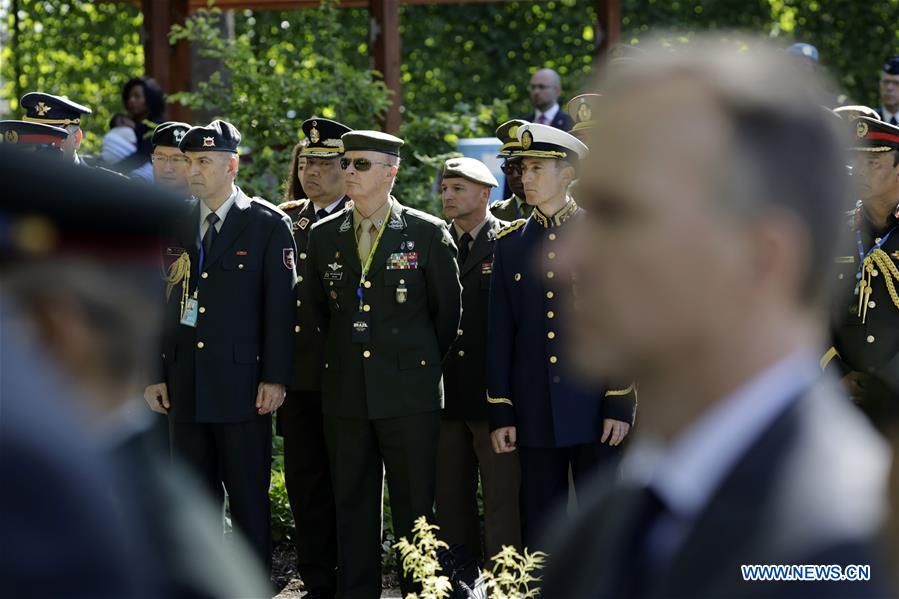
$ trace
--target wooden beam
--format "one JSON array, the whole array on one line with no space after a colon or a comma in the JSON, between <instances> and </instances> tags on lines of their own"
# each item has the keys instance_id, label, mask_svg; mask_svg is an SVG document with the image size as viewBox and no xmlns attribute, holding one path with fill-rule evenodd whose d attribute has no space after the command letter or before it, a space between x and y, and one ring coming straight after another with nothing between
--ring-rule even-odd
<instances>
[{"instance_id":1,"label":"wooden beam","mask_svg":"<svg viewBox=\"0 0 899 599\"><path fill-rule=\"evenodd\" d=\"M600 60L605 57L610 49L620 42L621 30L621 0L596 0L596 9L597 13L599 42L597 49L597 56Z\"/></svg>"},{"instance_id":2,"label":"wooden beam","mask_svg":"<svg viewBox=\"0 0 899 599\"><path fill-rule=\"evenodd\" d=\"M380 72L386 85L392 92L391 101L382 124L383 130L392 134L398 130L401 118L400 107L402 99L401 92L401 62L399 20L399 0L371 0L370 9L371 16L369 45L373 60L374 69Z\"/></svg>"},{"instance_id":3,"label":"wooden beam","mask_svg":"<svg viewBox=\"0 0 899 599\"><path fill-rule=\"evenodd\" d=\"M188 42L181 40L173 47L168 40L168 34L173 24L184 22L189 12L188 0L142 0L142 9L144 16L143 30L145 63L145 74L155 79L166 93L190 90L190 62ZM190 121L190 109L178 104L169 105L169 119Z\"/></svg>"},{"instance_id":4,"label":"wooden beam","mask_svg":"<svg viewBox=\"0 0 899 599\"><path fill-rule=\"evenodd\" d=\"M276 10L315 9L320 7L320 0L216 0L214 5L223 10ZM516 0L399 0L399 5L426 5L449 4L491 3L511 2ZM367 8L370 0L343 0L338 4L338 8ZM189 7L191 12L208 7L208 0L189 0ZM94 0L105 3L126 3L139 5L148 0Z\"/></svg>"}]
</instances>

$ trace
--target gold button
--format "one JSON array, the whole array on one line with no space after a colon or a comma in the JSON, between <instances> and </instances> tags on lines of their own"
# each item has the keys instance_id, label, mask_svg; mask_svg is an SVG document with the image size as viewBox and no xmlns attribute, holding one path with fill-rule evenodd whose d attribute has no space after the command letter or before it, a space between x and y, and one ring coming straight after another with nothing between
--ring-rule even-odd
<instances>
[{"instance_id":1,"label":"gold button","mask_svg":"<svg viewBox=\"0 0 899 599\"><path fill-rule=\"evenodd\" d=\"M548 235L548 239L550 240L554 240L556 239L556 235L555 233L551 233Z\"/></svg>"},{"instance_id":2,"label":"gold button","mask_svg":"<svg viewBox=\"0 0 899 599\"><path fill-rule=\"evenodd\" d=\"M295 333L299 333L301 331L301 327L298 325L296 325L294 329L295 331Z\"/></svg>"},{"instance_id":3,"label":"gold button","mask_svg":"<svg viewBox=\"0 0 899 599\"><path fill-rule=\"evenodd\" d=\"M205 307L201 306L200 308L199 306L199 313L203 314L203 313L207 312L206 311Z\"/></svg>"},{"instance_id":4,"label":"gold button","mask_svg":"<svg viewBox=\"0 0 899 599\"><path fill-rule=\"evenodd\" d=\"M878 276L879 272L875 269L874 268L871 272L872 276Z\"/></svg>"},{"instance_id":5,"label":"gold button","mask_svg":"<svg viewBox=\"0 0 899 599\"><path fill-rule=\"evenodd\" d=\"M845 276L841 273L839 274L838 275L838 279L842 280L844 277Z\"/></svg>"},{"instance_id":6,"label":"gold button","mask_svg":"<svg viewBox=\"0 0 899 599\"><path fill-rule=\"evenodd\" d=\"M548 271L546 274L546 275L548 279L552 279L554 276L554 272L552 271Z\"/></svg>"},{"instance_id":7,"label":"gold button","mask_svg":"<svg viewBox=\"0 0 899 599\"><path fill-rule=\"evenodd\" d=\"M464 350L460 350L459 352L458 350L458 356L460 357L464 357L465 353Z\"/></svg>"},{"instance_id":8,"label":"gold button","mask_svg":"<svg viewBox=\"0 0 899 599\"><path fill-rule=\"evenodd\" d=\"M299 275L297 277L297 282L299 283L303 281L303 277Z\"/></svg>"},{"instance_id":9,"label":"gold button","mask_svg":"<svg viewBox=\"0 0 899 599\"><path fill-rule=\"evenodd\" d=\"M363 306L363 311L365 312L369 312L371 309L370 305L366 304L364 305Z\"/></svg>"},{"instance_id":10,"label":"gold button","mask_svg":"<svg viewBox=\"0 0 899 599\"><path fill-rule=\"evenodd\" d=\"M299 307L301 306L301 301L299 300L296 301L296 306Z\"/></svg>"},{"instance_id":11,"label":"gold button","mask_svg":"<svg viewBox=\"0 0 899 599\"><path fill-rule=\"evenodd\" d=\"M552 291L547 291L546 296L548 299L552 299L554 296L554 292Z\"/></svg>"},{"instance_id":12,"label":"gold button","mask_svg":"<svg viewBox=\"0 0 899 599\"><path fill-rule=\"evenodd\" d=\"M242 263L241 262L238 266L239 269L243 269L244 268L244 264Z\"/></svg>"},{"instance_id":13,"label":"gold button","mask_svg":"<svg viewBox=\"0 0 899 599\"><path fill-rule=\"evenodd\" d=\"M197 343L197 348L199 349L203 349L204 347L204 342L201 341Z\"/></svg>"},{"instance_id":14,"label":"gold button","mask_svg":"<svg viewBox=\"0 0 899 599\"><path fill-rule=\"evenodd\" d=\"M549 252L547 256L551 260L556 258L556 253L554 252Z\"/></svg>"},{"instance_id":15,"label":"gold button","mask_svg":"<svg viewBox=\"0 0 899 599\"><path fill-rule=\"evenodd\" d=\"M514 278L515 281L520 281L521 279L521 274L519 273L515 273L513 278Z\"/></svg>"},{"instance_id":16,"label":"gold button","mask_svg":"<svg viewBox=\"0 0 899 599\"><path fill-rule=\"evenodd\" d=\"M462 336L464 331L462 329L458 329L457 331L457 335L460 336Z\"/></svg>"},{"instance_id":17,"label":"gold button","mask_svg":"<svg viewBox=\"0 0 899 599\"><path fill-rule=\"evenodd\" d=\"M307 254L305 252L301 252L299 256L301 260L305 260L307 258Z\"/></svg>"},{"instance_id":18,"label":"gold button","mask_svg":"<svg viewBox=\"0 0 899 599\"><path fill-rule=\"evenodd\" d=\"M866 340L868 343L872 343L875 341L875 337L872 335L868 335L866 339Z\"/></svg>"},{"instance_id":19,"label":"gold button","mask_svg":"<svg viewBox=\"0 0 899 599\"><path fill-rule=\"evenodd\" d=\"M325 363L324 366L324 368L327 368L325 369L329 368L329 364L327 363Z\"/></svg>"},{"instance_id":20,"label":"gold button","mask_svg":"<svg viewBox=\"0 0 899 599\"><path fill-rule=\"evenodd\" d=\"M878 238L875 238L874 242L876 243L880 243L881 242L881 238L880 237L876 237Z\"/></svg>"},{"instance_id":21,"label":"gold button","mask_svg":"<svg viewBox=\"0 0 899 599\"><path fill-rule=\"evenodd\" d=\"M547 318L551 319L554 318L554 312L552 311L548 311L547 314Z\"/></svg>"},{"instance_id":22,"label":"gold button","mask_svg":"<svg viewBox=\"0 0 899 599\"><path fill-rule=\"evenodd\" d=\"M422 365L420 366L426 366L426 362L425 360L421 360L420 364Z\"/></svg>"},{"instance_id":23,"label":"gold button","mask_svg":"<svg viewBox=\"0 0 899 599\"><path fill-rule=\"evenodd\" d=\"M404 279L400 279L399 281L399 285L400 283L401 285L405 283L405 280Z\"/></svg>"},{"instance_id":24,"label":"gold button","mask_svg":"<svg viewBox=\"0 0 899 599\"><path fill-rule=\"evenodd\" d=\"M552 364L556 364L558 360L556 356L550 356L549 358L549 362Z\"/></svg>"},{"instance_id":25,"label":"gold button","mask_svg":"<svg viewBox=\"0 0 899 599\"><path fill-rule=\"evenodd\" d=\"M875 301L872 300L868 302L868 307L872 309L876 307L876 305Z\"/></svg>"},{"instance_id":26,"label":"gold button","mask_svg":"<svg viewBox=\"0 0 899 599\"><path fill-rule=\"evenodd\" d=\"M549 331L546 336L550 339L554 339L555 338L555 334L553 331Z\"/></svg>"},{"instance_id":27,"label":"gold button","mask_svg":"<svg viewBox=\"0 0 899 599\"><path fill-rule=\"evenodd\" d=\"M201 278L205 279L208 278L208 274L207 272L203 272L201 275Z\"/></svg>"},{"instance_id":28,"label":"gold button","mask_svg":"<svg viewBox=\"0 0 899 599\"><path fill-rule=\"evenodd\" d=\"M369 281L365 281L364 286L366 288L370 288L371 286L371 282Z\"/></svg>"},{"instance_id":29,"label":"gold button","mask_svg":"<svg viewBox=\"0 0 899 599\"><path fill-rule=\"evenodd\" d=\"M371 356L371 352L369 350L365 350L363 353L363 357L365 358L369 358Z\"/></svg>"}]
</instances>

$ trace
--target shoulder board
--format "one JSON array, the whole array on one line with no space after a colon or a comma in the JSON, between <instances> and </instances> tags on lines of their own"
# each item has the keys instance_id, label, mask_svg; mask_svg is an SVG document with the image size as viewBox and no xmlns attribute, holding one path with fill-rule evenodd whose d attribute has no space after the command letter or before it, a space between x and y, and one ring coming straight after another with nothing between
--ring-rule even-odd
<instances>
[{"instance_id":1,"label":"shoulder board","mask_svg":"<svg viewBox=\"0 0 899 599\"><path fill-rule=\"evenodd\" d=\"M257 196L253 196L249 198L252 204L256 204L281 217L285 217L290 218L287 214L276 205L261 197Z\"/></svg>"},{"instance_id":2,"label":"shoulder board","mask_svg":"<svg viewBox=\"0 0 899 599\"><path fill-rule=\"evenodd\" d=\"M499 229L496 234L496 239L499 239L520 228L525 225L527 221L524 219L517 219Z\"/></svg>"},{"instance_id":3,"label":"shoulder board","mask_svg":"<svg viewBox=\"0 0 899 599\"><path fill-rule=\"evenodd\" d=\"M447 222L442 219L426 212L413 208L401 205L401 210L407 215L428 223L436 225L445 226Z\"/></svg>"},{"instance_id":4,"label":"shoulder board","mask_svg":"<svg viewBox=\"0 0 899 599\"><path fill-rule=\"evenodd\" d=\"M292 201L283 202L277 206L280 210L285 211L300 207L307 201L305 200L290 200Z\"/></svg>"}]
</instances>

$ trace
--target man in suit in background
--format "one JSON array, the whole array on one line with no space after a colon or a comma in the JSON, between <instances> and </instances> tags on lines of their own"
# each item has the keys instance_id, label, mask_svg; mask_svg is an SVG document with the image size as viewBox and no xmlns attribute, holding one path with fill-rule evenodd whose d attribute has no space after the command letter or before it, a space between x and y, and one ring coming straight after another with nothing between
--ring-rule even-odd
<instances>
[{"instance_id":1,"label":"man in suit in background","mask_svg":"<svg viewBox=\"0 0 899 599\"><path fill-rule=\"evenodd\" d=\"M573 126L573 120L560 106L558 101L562 91L561 79L557 72L549 68L544 68L535 72L530 79L528 86L529 97L534 111L521 117L525 121L554 127L567 132Z\"/></svg>"},{"instance_id":2,"label":"man in suit in background","mask_svg":"<svg viewBox=\"0 0 899 599\"><path fill-rule=\"evenodd\" d=\"M881 120L895 126L899 126L899 56L893 56L884 64L880 78L879 87L881 104L877 111Z\"/></svg>"},{"instance_id":3,"label":"man in suit in background","mask_svg":"<svg viewBox=\"0 0 899 599\"><path fill-rule=\"evenodd\" d=\"M284 439L284 463L285 481L296 528L295 541L298 569L309 599L333 598L336 588L337 549L334 499L323 426L321 384L324 367L324 334L316 325L309 305L302 303L306 287L309 283L307 253L309 237L313 224L342 209L348 199L345 194L345 180L339 161L343 154L342 135L351 129L343 124L326 119L310 118L301 126L308 141L299 154L306 162L300 173L302 186L309 198L286 202L278 206L291 217L294 239L298 250L296 299L296 324L294 328L294 363L292 380L288 388L286 401L278 413L278 428Z\"/></svg>"},{"instance_id":4,"label":"man in suit in background","mask_svg":"<svg viewBox=\"0 0 899 599\"><path fill-rule=\"evenodd\" d=\"M222 497L222 482L227 490L233 522L249 539L261 564L271 568L269 489L271 468L271 414L282 405L291 375L295 305L295 249L288 216L264 200L249 197L235 185L239 164L237 150L241 137L235 126L223 121L214 121L207 126L190 128L179 144L188 159L190 188L197 200L178 234L177 243L166 249L169 276L164 317L163 349L155 375L156 382L145 389L145 399L154 411L169 414L172 452L193 469L214 496Z\"/></svg>"},{"instance_id":5,"label":"man in suit in background","mask_svg":"<svg viewBox=\"0 0 899 599\"><path fill-rule=\"evenodd\" d=\"M576 272L581 309L574 313L570 351L583 375L627 376L640 381L641 421L623 467L625 482L579 498L581 514L551 547L542 594L552 597L621 597L896 596L884 586L892 575L877 560L877 538L884 524L888 449L832 379L821 380L817 356L827 337L825 318L833 243L841 236L842 204L847 196L845 137L831 115L805 107L823 103L828 93L817 74L758 44L745 54L710 37L672 53L655 43L636 68L610 72L603 84L603 106L580 182L586 215L560 252L560 270ZM871 564L871 582L832 579L802 582L746 580L741 564Z\"/></svg>"},{"instance_id":6,"label":"man in suit in background","mask_svg":"<svg viewBox=\"0 0 899 599\"><path fill-rule=\"evenodd\" d=\"M445 402L441 420L437 462L436 507L442 537L451 544L463 544L477 559L482 557L479 513L477 499L479 475L483 490L486 558L491 559L506 545L521 548L521 537L518 510L519 465L517 454L497 454L492 451L487 420L486 384L487 362L487 308L496 233L506 222L497 219L486 210L490 190L498 184L486 165L474 158L450 158L443 167L442 198L445 215L452 219L451 232L459 250L458 261L462 286L462 318L457 339L443 364Z\"/></svg>"}]
</instances>

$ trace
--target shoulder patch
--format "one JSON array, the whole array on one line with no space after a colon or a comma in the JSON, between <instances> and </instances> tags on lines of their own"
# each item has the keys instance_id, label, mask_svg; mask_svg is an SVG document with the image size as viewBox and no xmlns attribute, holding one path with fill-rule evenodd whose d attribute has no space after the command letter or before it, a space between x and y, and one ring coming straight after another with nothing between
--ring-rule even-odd
<instances>
[{"instance_id":1,"label":"shoulder patch","mask_svg":"<svg viewBox=\"0 0 899 599\"><path fill-rule=\"evenodd\" d=\"M496 234L496 239L499 239L519 229L524 226L527 221L524 219L517 219L499 229Z\"/></svg>"}]
</instances>

